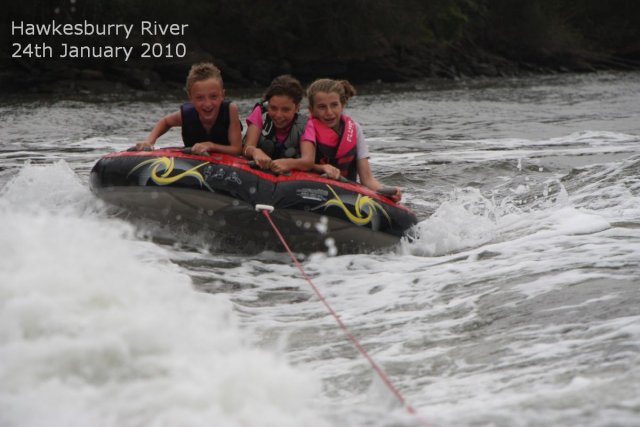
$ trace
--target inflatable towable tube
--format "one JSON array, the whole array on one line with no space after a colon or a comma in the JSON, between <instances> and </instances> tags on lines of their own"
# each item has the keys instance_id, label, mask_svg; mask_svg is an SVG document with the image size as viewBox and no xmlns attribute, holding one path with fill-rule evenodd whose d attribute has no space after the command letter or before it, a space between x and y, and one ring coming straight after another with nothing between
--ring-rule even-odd
<instances>
[{"instance_id":1,"label":"inflatable towable tube","mask_svg":"<svg viewBox=\"0 0 640 427\"><path fill-rule=\"evenodd\" d=\"M101 158L91 170L91 188L97 196L110 203L165 222L190 222L197 227L206 227L228 235L235 235L240 239L268 239L276 238L266 218L254 209L256 205L273 206L272 217L294 251L326 250L328 243L341 251L352 252L375 250L395 244L417 221L415 214L406 207L357 183L336 181L313 173L294 171L287 175L277 175L255 168L244 158L219 154L204 156L185 153L182 148L169 148L150 151L126 151L108 154Z\"/></svg>"}]
</instances>

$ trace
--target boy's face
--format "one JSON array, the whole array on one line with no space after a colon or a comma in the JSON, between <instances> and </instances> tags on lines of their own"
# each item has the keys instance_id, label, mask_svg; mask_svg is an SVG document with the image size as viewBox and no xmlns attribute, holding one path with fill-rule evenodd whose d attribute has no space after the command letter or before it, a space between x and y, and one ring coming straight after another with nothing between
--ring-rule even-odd
<instances>
[{"instance_id":1,"label":"boy's face","mask_svg":"<svg viewBox=\"0 0 640 427\"><path fill-rule=\"evenodd\" d=\"M221 103L223 102L225 93L220 80L215 78L211 78L193 83L189 92L189 99L197 111L201 121L206 122L213 122L216 120Z\"/></svg>"},{"instance_id":2,"label":"boy's face","mask_svg":"<svg viewBox=\"0 0 640 427\"><path fill-rule=\"evenodd\" d=\"M344 108L340 101L340 97L338 93L332 92L319 92L314 95L313 106L310 106L310 111L311 115L318 119L329 127L337 130L340 122L340 118Z\"/></svg>"}]
</instances>

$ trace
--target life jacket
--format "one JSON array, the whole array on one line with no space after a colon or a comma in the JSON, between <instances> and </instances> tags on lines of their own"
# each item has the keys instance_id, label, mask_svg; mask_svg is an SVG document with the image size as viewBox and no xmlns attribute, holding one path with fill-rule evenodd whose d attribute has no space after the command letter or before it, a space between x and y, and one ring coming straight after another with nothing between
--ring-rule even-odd
<instances>
[{"instance_id":1,"label":"life jacket","mask_svg":"<svg viewBox=\"0 0 640 427\"><path fill-rule=\"evenodd\" d=\"M312 118L316 133L316 163L321 164L330 164L339 169L342 176L354 181L357 179L357 134L356 123L348 116L342 115L340 119L340 132L338 133L316 118Z\"/></svg>"},{"instance_id":2,"label":"life jacket","mask_svg":"<svg viewBox=\"0 0 640 427\"><path fill-rule=\"evenodd\" d=\"M285 140L280 143L276 138L276 129L271 118L268 113L266 102L261 103L257 103L255 107L260 106L262 113L262 117L263 125L260 137L257 146L274 160L281 158L300 158L300 147L299 149L300 138L306 126L308 119L307 115L296 114L288 134Z\"/></svg>"},{"instance_id":3,"label":"life jacket","mask_svg":"<svg viewBox=\"0 0 640 427\"><path fill-rule=\"evenodd\" d=\"M206 131L199 118L198 113L192 103L188 102L181 106L182 128L182 136L185 147L190 147L197 143L208 141L223 145L230 145L228 138L228 131L230 123L230 114L229 109L230 101L226 100L221 103L216 121L209 132Z\"/></svg>"}]
</instances>

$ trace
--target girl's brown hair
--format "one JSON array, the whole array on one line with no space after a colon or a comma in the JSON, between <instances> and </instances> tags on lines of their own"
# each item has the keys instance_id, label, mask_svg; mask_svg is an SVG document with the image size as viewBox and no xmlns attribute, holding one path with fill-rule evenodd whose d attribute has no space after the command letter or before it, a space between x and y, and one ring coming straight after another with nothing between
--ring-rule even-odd
<instances>
[{"instance_id":1,"label":"girl's brown hair","mask_svg":"<svg viewBox=\"0 0 640 427\"><path fill-rule=\"evenodd\" d=\"M264 96L264 100L268 101L271 97L284 95L290 97L296 105L299 105L305 94L304 89L299 81L290 75L282 75L273 79Z\"/></svg>"},{"instance_id":2,"label":"girl's brown hair","mask_svg":"<svg viewBox=\"0 0 640 427\"><path fill-rule=\"evenodd\" d=\"M307 90L307 96L311 107L313 107L315 95L319 92L329 93L334 92L339 95L341 104L344 106L350 98L356 95L356 91L352 84L346 80L336 80L325 78L313 81Z\"/></svg>"},{"instance_id":3,"label":"girl's brown hair","mask_svg":"<svg viewBox=\"0 0 640 427\"><path fill-rule=\"evenodd\" d=\"M187 77L186 82L186 87L187 93L189 93L194 83L212 78L219 79L221 86L223 83L221 73L219 69L213 64L208 62L206 63L199 63L192 65Z\"/></svg>"}]
</instances>

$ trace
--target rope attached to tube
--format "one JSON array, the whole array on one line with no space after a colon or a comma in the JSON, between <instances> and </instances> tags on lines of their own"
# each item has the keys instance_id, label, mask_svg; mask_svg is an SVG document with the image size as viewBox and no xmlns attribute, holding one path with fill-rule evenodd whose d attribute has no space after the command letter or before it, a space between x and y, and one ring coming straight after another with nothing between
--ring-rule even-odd
<instances>
[{"instance_id":1,"label":"rope attached to tube","mask_svg":"<svg viewBox=\"0 0 640 427\"><path fill-rule=\"evenodd\" d=\"M358 350L365 358L387 387L409 413L416 416L424 427L430 426L426 422L420 419L416 411L407 401L382 368L368 353L326 299L308 275L295 255L291 250L283 235L274 222L270 214L274 210L273 206L258 204L255 207L256 211L262 212L268 221L294 263L300 271L302 275L309 284L316 295L334 318L340 327Z\"/></svg>"}]
</instances>

